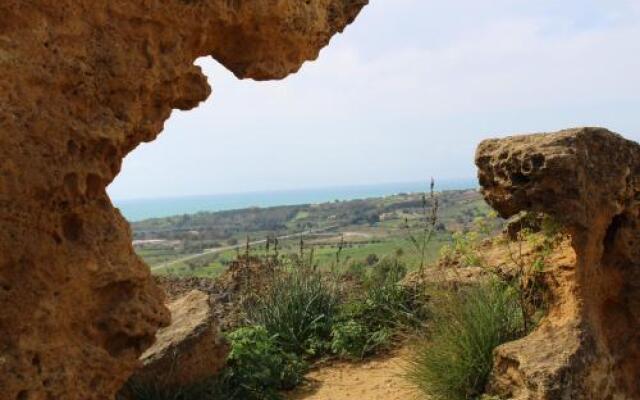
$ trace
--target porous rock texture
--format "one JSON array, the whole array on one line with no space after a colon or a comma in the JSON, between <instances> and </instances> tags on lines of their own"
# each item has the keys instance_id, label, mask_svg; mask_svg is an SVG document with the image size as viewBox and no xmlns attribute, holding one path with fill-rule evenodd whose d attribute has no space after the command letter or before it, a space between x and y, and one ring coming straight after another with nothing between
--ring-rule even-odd
<instances>
[{"instance_id":1,"label":"porous rock texture","mask_svg":"<svg viewBox=\"0 0 640 400\"><path fill-rule=\"evenodd\" d=\"M315 58L332 36L351 22L368 0L4 0L0 2L0 398L4 400L55 399L110 399L135 368L140 354L152 344L156 330L169 323L169 314L163 304L163 294L150 279L148 267L134 254L128 225L111 203L104 189L120 170L122 158L141 142L153 140L174 108L186 110L194 107L211 93L205 77L193 61L200 56L212 56L241 78L278 79L298 70L303 61Z\"/></svg>"},{"instance_id":2,"label":"porous rock texture","mask_svg":"<svg viewBox=\"0 0 640 400\"><path fill-rule=\"evenodd\" d=\"M578 128L553 133L511 137L484 141L477 150L476 159L482 191L487 201L504 217L509 217L523 210L547 213L563 223L571 236L576 262L558 275L559 284L555 291L556 298L548 316L532 334L520 340L499 347L495 354L495 365L490 390L507 398L539 400L561 399L566 400L605 400L640 399L640 146L602 128Z\"/></svg>"},{"instance_id":3,"label":"porous rock texture","mask_svg":"<svg viewBox=\"0 0 640 400\"><path fill-rule=\"evenodd\" d=\"M229 350L229 346L222 336L207 294L197 290L193 290L168 305L172 319L171 324L167 327L160 329L157 334L157 340L141 357L143 367L137 370L129 380L134 384L140 385L149 384L156 386L160 384L166 387L188 387L201 382L213 376L224 367Z\"/></svg>"}]
</instances>

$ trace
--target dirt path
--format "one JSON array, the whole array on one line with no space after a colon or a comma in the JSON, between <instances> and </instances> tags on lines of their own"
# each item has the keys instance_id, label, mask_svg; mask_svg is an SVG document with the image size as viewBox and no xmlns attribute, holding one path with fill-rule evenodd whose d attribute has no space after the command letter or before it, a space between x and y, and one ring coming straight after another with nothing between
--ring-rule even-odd
<instances>
[{"instance_id":1,"label":"dirt path","mask_svg":"<svg viewBox=\"0 0 640 400\"><path fill-rule=\"evenodd\" d=\"M401 351L390 355L359 363L349 363L341 362L318 368L307 375L309 382L288 395L287 400L402 400L411 400L419 398L402 377L404 360Z\"/></svg>"}]
</instances>

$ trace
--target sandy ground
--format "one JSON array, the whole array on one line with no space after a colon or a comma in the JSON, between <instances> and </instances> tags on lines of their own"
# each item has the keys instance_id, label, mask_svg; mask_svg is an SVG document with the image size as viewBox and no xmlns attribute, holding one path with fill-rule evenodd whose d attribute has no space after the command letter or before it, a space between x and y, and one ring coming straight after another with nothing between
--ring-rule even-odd
<instances>
[{"instance_id":1,"label":"sandy ground","mask_svg":"<svg viewBox=\"0 0 640 400\"><path fill-rule=\"evenodd\" d=\"M308 382L287 396L287 400L408 400L418 399L417 395L402 378L404 360L402 356L403 352L396 353L357 364L341 362L320 367L310 372L307 376Z\"/></svg>"}]
</instances>

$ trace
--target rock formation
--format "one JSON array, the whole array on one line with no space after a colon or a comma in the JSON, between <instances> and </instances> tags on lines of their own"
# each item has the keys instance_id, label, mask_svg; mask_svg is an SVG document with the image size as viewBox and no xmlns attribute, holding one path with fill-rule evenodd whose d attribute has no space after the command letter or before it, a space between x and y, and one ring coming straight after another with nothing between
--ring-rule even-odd
<instances>
[{"instance_id":1,"label":"rock formation","mask_svg":"<svg viewBox=\"0 0 640 400\"><path fill-rule=\"evenodd\" d=\"M215 278L201 277L154 276L154 280L165 292L170 299L178 299L194 289L204 293L209 296L218 325L223 333L229 333L242 326L246 321L245 310L249 307L263 294L278 272L271 263L266 263L258 257L249 257L249 261L241 254L237 259L230 262L222 273Z\"/></svg>"},{"instance_id":2,"label":"rock formation","mask_svg":"<svg viewBox=\"0 0 640 400\"><path fill-rule=\"evenodd\" d=\"M48 399L110 399L134 369L140 354L152 344L156 330L169 323L169 315L163 304L163 294L149 278L149 270L133 252L128 225L111 203L104 189L120 170L122 158L142 142L153 140L174 108L189 110L208 97L210 89L203 74L193 63L197 57L211 55L241 78L261 79L281 78L297 70L305 60L314 59L333 34L349 24L368 0L7 0L0 2L0 398L9 400Z\"/></svg>"},{"instance_id":3,"label":"rock formation","mask_svg":"<svg viewBox=\"0 0 640 400\"><path fill-rule=\"evenodd\" d=\"M143 367L136 371L130 379L135 384L142 384L149 383L156 385L161 384L167 387L183 387L197 384L213 376L224 367L229 350L229 346L222 337L207 294L194 290L168 305L172 319L170 326L158 330L157 341L141 357Z\"/></svg>"},{"instance_id":4,"label":"rock formation","mask_svg":"<svg viewBox=\"0 0 640 400\"><path fill-rule=\"evenodd\" d=\"M487 201L504 217L509 217L523 210L547 213L565 225L571 236L576 258L575 266L568 268L558 277L557 298L548 316L538 329L523 339L497 348L491 390L509 398L538 400L573 399L640 399L640 146L602 128L580 128L549 134L540 134L485 141L478 148L476 158L483 193Z\"/></svg>"}]
</instances>

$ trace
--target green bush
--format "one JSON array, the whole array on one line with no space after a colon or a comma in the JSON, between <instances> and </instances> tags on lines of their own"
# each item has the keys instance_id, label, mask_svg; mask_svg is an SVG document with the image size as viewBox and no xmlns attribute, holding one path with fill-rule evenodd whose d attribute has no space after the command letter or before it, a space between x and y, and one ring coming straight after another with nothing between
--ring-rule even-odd
<instances>
[{"instance_id":1,"label":"green bush","mask_svg":"<svg viewBox=\"0 0 640 400\"><path fill-rule=\"evenodd\" d=\"M367 275L367 270L368 268L363 262L355 260L350 260L347 265L344 275L356 281L360 282L364 282Z\"/></svg>"},{"instance_id":2,"label":"green bush","mask_svg":"<svg viewBox=\"0 0 640 400\"><path fill-rule=\"evenodd\" d=\"M523 323L516 296L513 290L502 284L492 283L468 289L462 292L445 296L434 308L432 330L429 338L418 345L407 371L408 378L425 396L433 400L465 400L476 399L482 394L492 367L492 354L494 349L501 344L518 338L523 332Z\"/></svg>"},{"instance_id":3,"label":"green bush","mask_svg":"<svg viewBox=\"0 0 640 400\"><path fill-rule=\"evenodd\" d=\"M401 281L405 276L407 272L407 268L404 262L395 257L385 257L373 266L368 282L370 286L380 286L389 283L395 284Z\"/></svg>"},{"instance_id":4,"label":"green bush","mask_svg":"<svg viewBox=\"0 0 640 400\"><path fill-rule=\"evenodd\" d=\"M426 312L426 296L423 287L419 285L415 286L401 282L407 274L407 266L396 258L386 258L376 264L368 281L363 301L364 307L361 314L367 319L369 325L374 325L390 327L401 330L408 328L414 328L421 325L427 317Z\"/></svg>"},{"instance_id":5,"label":"green bush","mask_svg":"<svg viewBox=\"0 0 640 400\"><path fill-rule=\"evenodd\" d=\"M369 325L364 317L363 318L366 307L362 307L360 311L352 315L345 313L344 319L335 324L332 331L332 336L331 349L333 353L343 358L354 359L361 359L389 345L392 335L391 329L387 326L383 325ZM354 305L360 305L363 303L354 303Z\"/></svg>"},{"instance_id":6,"label":"green bush","mask_svg":"<svg viewBox=\"0 0 640 400\"><path fill-rule=\"evenodd\" d=\"M466 233L458 232L453 233L451 237L451 243L444 246L440 249L440 260L446 264L458 261L462 267L481 266L485 265L481 254L478 250L482 236L477 231L471 231Z\"/></svg>"},{"instance_id":7,"label":"green bush","mask_svg":"<svg viewBox=\"0 0 640 400\"><path fill-rule=\"evenodd\" d=\"M253 326L240 328L228 335L231 345L231 350L227 362L227 367L223 372L219 380L218 386L224 386L224 390L217 389L224 393L226 398L233 399L262 400L279 399L278 390L291 389L300 383L307 369L306 365L297 355L283 351L278 345L277 338L269 334L263 326Z\"/></svg>"},{"instance_id":8,"label":"green bush","mask_svg":"<svg viewBox=\"0 0 640 400\"><path fill-rule=\"evenodd\" d=\"M284 351L297 354L312 355L319 355L328 349L333 322L338 309L339 299L335 281L312 268L302 267L289 272L277 275L267 291L247 310L248 318L251 324L264 326L269 334L275 337L279 345Z\"/></svg>"},{"instance_id":9,"label":"green bush","mask_svg":"<svg viewBox=\"0 0 640 400\"><path fill-rule=\"evenodd\" d=\"M376 253L371 253L366 257L365 262L368 266L372 266L379 262L379 258Z\"/></svg>"},{"instance_id":10,"label":"green bush","mask_svg":"<svg viewBox=\"0 0 640 400\"><path fill-rule=\"evenodd\" d=\"M333 353L345 358L360 359L390 345L394 337L408 328L414 328L421 325L426 318L425 297L420 289L402 284L401 279L406 275L406 267L396 259L384 259L375 266L367 282L364 295L342 306L337 321L332 330L332 341L331 346Z\"/></svg>"}]
</instances>

